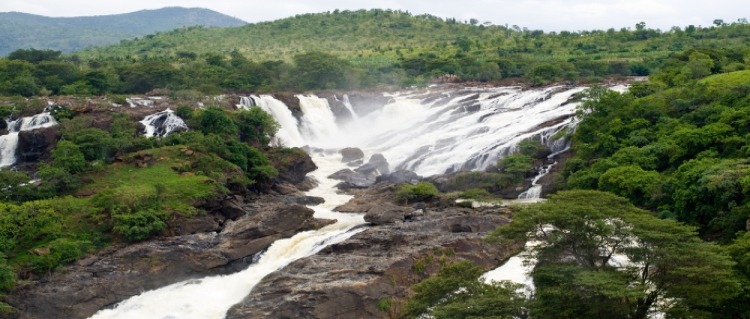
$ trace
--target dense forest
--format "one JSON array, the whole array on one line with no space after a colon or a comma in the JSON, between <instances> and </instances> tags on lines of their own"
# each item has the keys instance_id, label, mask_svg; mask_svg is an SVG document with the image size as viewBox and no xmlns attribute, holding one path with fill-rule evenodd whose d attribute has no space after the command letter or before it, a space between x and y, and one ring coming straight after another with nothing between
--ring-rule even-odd
<instances>
[{"instance_id":1,"label":"dense forest","mask_svg":"<svg viewBox=\"0 0 750 319\"><path fill-rule=\"evenodd\" d=\"M122 101L124 94L166 94L178 101L193 101L209 94L388 88L425 85L436 82L480 82L539 86L553 83L590 84L579 112L570 155L554 183L560 191L544 203L520 208L509 225L500 228L488 239L502 244L527 240L546 241L534 249L539 261L532 274L538 291L528 300L513 285L479 283L482 270L467 262L443 265L438 274L415 285L409 300L381 300L384 316L417 318L426 313L438 318L648 318L656 308L671 318L750 318L750 236L747 232L750 211L750 26L743 20L728 24L718 19L713 26L654 30L639 22L633 29L553 33L385 10L311 14L235 28L211 29L198 27L165 32L68 55L52 50L18 49L0 60L0 95L8 96L0 107L1 117L15 117L45 108L38 100L20 98L52 95L103 96ZM35 172L42 181L31 184L28 172L0 169L0 290L11 290L18 280L41 276L115 242L140 242L161 234L171 221L203 213L193 205L223 194L267 192L283 164L305 156L301 150L267 146L278 127L271 117L257 108L237 111L210 105L201 109L183 105L175 111L192 129L155 140L141 136L133 119L113 111L107 127L93 127L95 113L58 108L51 111L61 125L61 140ZM497 163L504 181L522 179L533 159L518 153ZM440 195L430 184L403 187L396 196L409 201L427 201ZM606 79L648 75L647 81L633 82L627 93L618 93L597 85ZM642 266L621 271L609 261L619 254ZM486 200L493 189L471 191ZM94 197L70 196L95 191Z\"/></svg>"},{"instance_id":2,"label":"dense forest","mask_svg":"<svg viewBox=\"0 0 750 319\"><path fill-rule=\"evenodd\" d=\"M718 20L713 27L676 27L668 31L649 29L645 23L639 23L632 29L550 33L513 27L478 24L477 20L465 22L428 16L413 16L406 12L382 10L309 14L286 19L234 28L207 28L195 27L150 35L138 40L127 40L118 45L88 50L71 55L59 55L55 51L28 49L18 50L0 61L0 95L88 95L145 93L157 88L190 94L218 94L224 92L291 91L366 88L385 86L423 85L437 79L447 81L519 81L539 85L555 82L597 82L606 77L650 75L670 54L694 47L733 51L732 56L744 56L750 28L743 20L728 24ZM725 68L742 68L742 62Z\"/></svg>"}]
</instances>

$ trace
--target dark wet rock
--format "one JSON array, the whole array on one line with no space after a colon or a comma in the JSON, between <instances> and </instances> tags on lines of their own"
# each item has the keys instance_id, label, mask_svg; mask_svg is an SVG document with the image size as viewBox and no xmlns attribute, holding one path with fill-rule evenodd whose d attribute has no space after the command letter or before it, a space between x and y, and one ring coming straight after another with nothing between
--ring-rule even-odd
<instances>
[{"instance_id":1,"label":"dark wet rock","mask_svg":"<svg viewBox=\"0 0 750 319\"><path fill-rule=\"evenodd\" d=\"M284 103L290 110L295 117L299 119L302 118L303 114L301 108L299 99L294 94L288 93L279 93L271 95L276 99Z\"/></svg>"},{"instance_id":2,"label":"dark wet rock","mask_svg":"<svg viewBox=\"0 0 750 319\"><path fill-rule=\"evenodd\" d=\"M354 171L361 174L368 175L376 175L374 176L380 175L376 166L372 164L368 163L367 163L355 169Z\"/></svg>"},{"instance_id":3,"label":"dark wet rock","mask_svg":"<svg viewBox=\"0 0 750 319\"><path fill-rule=\"evenodd\" d=\"M383 175L377 177L377 182L389 182L394 184L398 184L405 183L415 184L421 180L421 177L415 173L411 171L403 170L399 170L397 171Z\"/></svg>"},{"instance_id":4,"label":"dark wet rock","mask_svg":"<svg viewBox=\"0 0 750 319\"><path fill-rule=\"evenodd\" d=\"M374 111L382 109L382 107L394 100L389 97L387 97L380 93L360 92L348 94L348 97L354 111L361 117L366 115Z\"/></svg>"},{"instance_id":5,"label":"dark wet rock","mask_svg":"<svg viewBox=\"0 0 750 319\"><path fill-rule=\"evenodd\" d=\"M284 199L284 203L289 204L296 204L301 205L312 206L319 205L325 203L325 199L321 197L311 196L286 196Z\"/></svg>"},{"instance_id":6,"label":"dark wet rock","mask_svg":"<svg viewBox=\"0 0 750 319\"><path fill-rule=\"evenodd\" d=\"M289 183L285 182L277 182L272 186L272 190L282 195L301 195L301 193L299 189L295 186Z\"/></svg>"},{"instance_id":7,"label":"dark wet rock","mask_svg":"<svg viewBox=\"0 0 750 319\"><path fill-rule=\"evenodd\" d=\"M295 186L301 191L305 192L310 190L318 186L320 184L319 183L314 177L310 176L306 176L304 180L301 182L296 184Z\"/></svg>"},{"instance_id":8,"label":"dark wet rock","mask_svg":"<svg viewBox=\"0 0 750 319\"><path fill-rule=\"evenodd\" d=\"M389 164L387 160L382 154L378 153L376 153L371 156L368 162L368 164L372 165L377 168L377 169L381 175L390 173L389 166Z\"/></svg>"},{"instance_id":9,"label":"dark wet rock","mask_svg":"<svg viewBox=\"0 0 750 319\"><path fill-rule=\"evenodd\" d=\"M330 109L334 115L336 120L336 123L340 125L347 122L352 120L353 116L346 106L343 101L343 95L339 96L340 95L322 93L324 94L318 94L318 97L326 99L328 102Z\"/></svg>"},{"instance_id":10,"label":"dark wet rock","mask_svg":"<svg viewBox=\"0 0 750 319\"><path fill-rule=\"evenodd\" d=\"M361 149L352 147L342 149L338 152L342 155L342 162L349 162L362 159L364 158L364 153Z\"/></svg>"},{"instance_id":11,"label":"dark wet rock","mask_svg":"<svg viewBox=\"0 0 750 319\"><path fill-rule=\"evenodd\" d=\"M375 183L376 177L375 175L368 175L358 172L353 171L350 169L343 169L338 171L333 174L328 176L328 178L343 181L336 186L336 187L343 190L355 189L359 189L366 188L371 186Z\"/></svg>"},{"instance_id":12,"label":"dark wet rock","mask_svg":"<svg viewBox=\"0 0 750 319\"><path fill-rule=\"evenodd\" d=\"M56 146L57 142L60 137L59 127L54 126L52 127L44 128L28 131L23 131L19 132L16 154L19 163L28 162L35 162L49 158L52 150Z\"/></svg>"}]
</instances>

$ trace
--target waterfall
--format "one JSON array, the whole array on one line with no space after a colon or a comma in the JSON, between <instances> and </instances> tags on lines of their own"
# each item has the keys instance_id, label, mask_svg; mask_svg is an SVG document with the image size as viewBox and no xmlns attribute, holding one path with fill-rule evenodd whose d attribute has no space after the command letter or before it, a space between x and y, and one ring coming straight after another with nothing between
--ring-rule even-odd
<instances>
[{"instance_id":1,"label":"waterfall","mask_svg":"<svg viewBox=\"0 0 750 319\"><path fill-rule=\"evenodd\" d=\"M354 121L358 121L359 120L359 116L357 114L354 110L352 105L347 94L344 94L343 97L343 103L345 106L350 112Z\"/></svg>"},{"instance_id":2,"label":"waterfall","mask_svg":"<svg viewBox=\"0 0 750 319\"><path fill-rule=\"evenodd\" d=\"M258 106L263 110L271 115L276 120L279 125L279 129L272 144L277 145L283 145L289 147L300 147L308 144L300 133L298 120L293 115L290 109L282 102L269 95L259 95L261 96L242 97L241 104L237 107L248 109L254 106Z\"/></svg>"},{"instance_id":3,"label":"waterfall","mask_svg":"<svg viewBox=\"0 0 750 319\"><path fill-rule=\"evenodd\" d=\"M174 113L171 109L166 109L165 111L159 112L145 117L145 119L139 122L145 126L145 132L144 136L149 137L164 137L175 131L183 131L188 129L188 128L183 119L176 115Z\"/></svg>"},{"instance_id":4,"label":"waterfall","mask_svg":"<svg viewBox=\"0 0 750 319\"><path fill-rule=\"evenodd\" d=\"M118 304L114 309L102 310L91 318L223 318L229 307L240 301L267 275L296 260L316 253L328 245L345 240L359 231L364 223L362 215L335 213L332 209L348 200L350 196L336 193L335 185L338 181L328 180L327 176L345 167L340 155L328 150L346 147L359 147L367 154L382 153L393 168L411 170L425 177L461 169L474 170L483 169L514 150L516 144L527 138L538 138L557 153L569 147L565 140L554 138L559 132L575 127L574 115L578 104L570 100L586 88L554 86L546 88L526 90L516 87L486 88L455 88L433 87L427 89L384 94L388 102L374 110L358 115L348 96L344 96L344 104L354 120L339 126L327 100L313 95L297 95L303 116L298 120L284 103L268 95L252 96L241 98L238 108L247 109L258 107L272 115L280 126L274 143L290 146L309 146L318 169L312 174L321 184L307 195L325 197L325 204L314 207L316 218L337 219L336 223L314 231L302 232L290 238L276 241L259 259L245 270L235 274L186 281L141 294ZM493 275L485 275L486 279L513 277L518 281L528 284L532 281L526 274L534 265L524 266L522 254L514 257ZM540 189L527 191L526 197L538 197Z\"/></svg>"},{"instance_id":5,"label":"waterfall","mask_svg":"<svg viewBox=\"0 0 750 319\"><path fill-rule=\"evenodd\" d=\"M7 121L7 126L9 133L0 137L0 168L5 167L10 167L16 163L16 151L18 144L19 136L19 132L24 131L29 131L37 129L49 127L57 125L57 123L53 116L48 112L44 112L30 117L25 117L12 121Z\"/></svg>"},{"instance_id":6,"label":"waterfall","mask_svg":"<svg viewBox=\"0 0 750 319\"><path fill-rule=\"evenodd\" d=\"M15 132L0 136L0 168L12 166L16 161L16 152L18 141L19 132Z\"/></svg>"},{"instance_id":7,"label":"waterfall","mask_svg":"<svg viewBox=\"0 0 750 319\"><path fill-rule=\"evenodd\" d=\"M341 134L336 123L336 119L327 100L313 95L306 96L304 95L296 95L300 102L300 106L303 112L302 121L300 124L300 131L305 138L310 141L315 141L318 146L331 146L336 145L334 141L339 139Z\"/></svg>"},{"instance_id":8,"label":"waterfall","mask_svg":"<svg viewBox=\"0 0 750 319\"><path fill-rule=\"evenodd\" d=\"M554 139L555 133L575 127L574 116L578 104L570 99L586 88L576 87L552 86L547 88L526 90L516 87L482 88L452 88L434 87L424 90L407 91L384 94L391 102L361 116L356 113L348 95L343 95L343 104L351 113L354 120L339 126L327 100L313 95L296 95L300 102L302 117L298 120L284 103L268 95L252 96L241 99L238 108L260 107L273 116L280 125L274 144L289 146L307 146L326 149L350 147L358 147L369 153L382 153L394 169L404 169L413 171L423 176L429 176L460 170L480 170L496 163L498 159L511 153L518 142L528 138L541 136L543 142L556 153L569 147L567 139Z\"/></svg>"}]
</instances>

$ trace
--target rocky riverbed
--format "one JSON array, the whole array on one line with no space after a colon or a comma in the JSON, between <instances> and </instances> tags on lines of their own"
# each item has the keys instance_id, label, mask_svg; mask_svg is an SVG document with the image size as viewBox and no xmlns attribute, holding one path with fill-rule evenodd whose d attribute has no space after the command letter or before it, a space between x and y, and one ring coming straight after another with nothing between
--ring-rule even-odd
<instances>
[{"instance_id":1,"label":"rocky riverbed","mask_svg":"<svg viewBox=\"0 0 750 319\"><path fill-rule=\"evenodd\" d=\"M484 237L498 226L507 223L510 212L505 208L491 208L471 209L451 207L410 207L396 206L391 200L388 190L393 184L377 184L372 188L358 193L353 200L338 209L368 211L366 219L377 220L379 225L374 225L341 243L329 246L318 254L297 261L263 279L245 300L231 308L226 318L383 318L387 313L377 305L382 299L390 299L394 308L409 295L411 286L438 270L439 264L459 259L470 260L487 269L494 267L517 251L520 247L503 247L485 241Z\"/></svg>"}]
</instances>

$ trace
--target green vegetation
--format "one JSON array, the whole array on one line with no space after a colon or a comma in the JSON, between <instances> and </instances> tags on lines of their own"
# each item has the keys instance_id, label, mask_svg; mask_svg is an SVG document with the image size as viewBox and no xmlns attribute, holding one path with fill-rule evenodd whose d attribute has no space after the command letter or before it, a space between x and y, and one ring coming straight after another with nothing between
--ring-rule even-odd
<instances>
[{"instance_id":1,"label":"green vegetation","mask_svg":"<svg viewBox=\"0 0 750 319\"><path fill-rule=\"evenodd\" d=\"M0 205L0 292L12 288L16 279L26 279L46 273L115 242L135 242L172 233L170 227L197 215L206 214L201 205L221 198L231 191L239 194L267 191L278 172L266 155L269 141L279 126L267 113L255 111L229 111L213 105L200 110L180 111L185 115L191 130L172 134L162 139L147 139L137 134L137 123L125 113L93 112L78 112L71 108L59 119L62 139L56 144L48 161L38 163L39 182L29 183L30 177L24 172L0 169L0 186L3 190ZM33 103L16 103L10 111L17 114L37 107ZM285 162L285 154L295 151L273 150L274 157L280 162Z\"/></svg>"},{"instance_id":2,"label":"green vegetation","mask_svg":"<svg viewBox=\"0 0 750 319\"><path fill-rule=\"evenodd\" d=\"M635 29L550 33L513 27L473 24L427 15L414 16L406 12L387 10L358 10L299 15L291 18L231 28L209 28L195 27L154 34L140 39L124 40L118 45L91 49L66 56L47 50L21 49L0 60L0 95L95 95L111 93L144 93L157 89L166 89L182 95L191 92L218 94L222 92L293 91L423 85L433 80L448 79L463 81L496 81L506 79L540 85L556 82L596 82L606 77L641 76L661 71L670 55L692 47L731 50L732 62L725 65L725 71L745 70L746 41L750 28L744 21L709 27L676 27L666 32L650 29L640 22ZM695 52L685 57L687 63L674 71L682 74L674 80L683 81L700 78L717 70L709 60L715 60L711 53Z\"/></svg>"},{"instance_id":3,"label":"green vegetation","mask_svg":"<svg viewBox=\"0 0 750 319\"><path fill-rule=\"evenodd\" d=\"M438 196L438 190L432 183L428 182L419 182L414 185L408 184L402 185L395 195L400 200L407 202L422 201L426 201L434 198Z\"/></svg>"},{"instance_id":4,"label":"green vegetation","mask_svg":"<svg viewBox=\"0 0 750 319\"><path fill-rule=\"evenodd\" d=\"M424 314L428 314L435 318L524 318L526 300L517 290L518 286L505 283L486 284L478 279L484 271L468 261L459 261L443 266L437 275L424 280L413 286L414 296L404 305L402 314L408 318L417 318Z\"/></svg>"},{"instance_id":5,"label":"green vegetation","mask_svg":"<svg viewBox=\"0 0 750 319\"><path fill-rule=\"evenodd\" d=\"M671 220L660 219L631 205L627 199L596 191L567 191L551 196L547 202L521 209L514 217L510 225L498 229L494 236L513 241L521 239L540 241L547 244L536 246L533 250L539 261L532 274L537 288L530 316L536 318L589 318L605 316L612 318L647 318L650 310L658 310L681 316L702 315L713 306L737 293L739 286L732 274L732 260L719 246L701 241L692 228ZM629 265L614 260L618 256L628 258ZM670 299L667 307L662 301Z\"/></svg>"},{"instance_id":6,"label":"green vegetation","mask_svg":"<svg viewBox=\"0 0 750 319\"><path fill-rule=\"evenodd\" d=\"M733 50L715 50L703 49L688 51L675 55L665 62L662 72L655 74L650 82L635 85L631 92L620 94L595 88L589 91L590 100L584 103L585 115L576 132L574 147L576 156L568 162L564 174L568 187L609 191L628 198L636 205L656 211L664 217L672 218L697 227L703 238L728 242L735 238L738 231L743 231L750 214L746 182L749 178L747 156L750 113L748 97L750 73L746 71L725 72L745 60ZM706 72L695 70L698 57L710 63Z\"/></svg>"}]
</instances>

